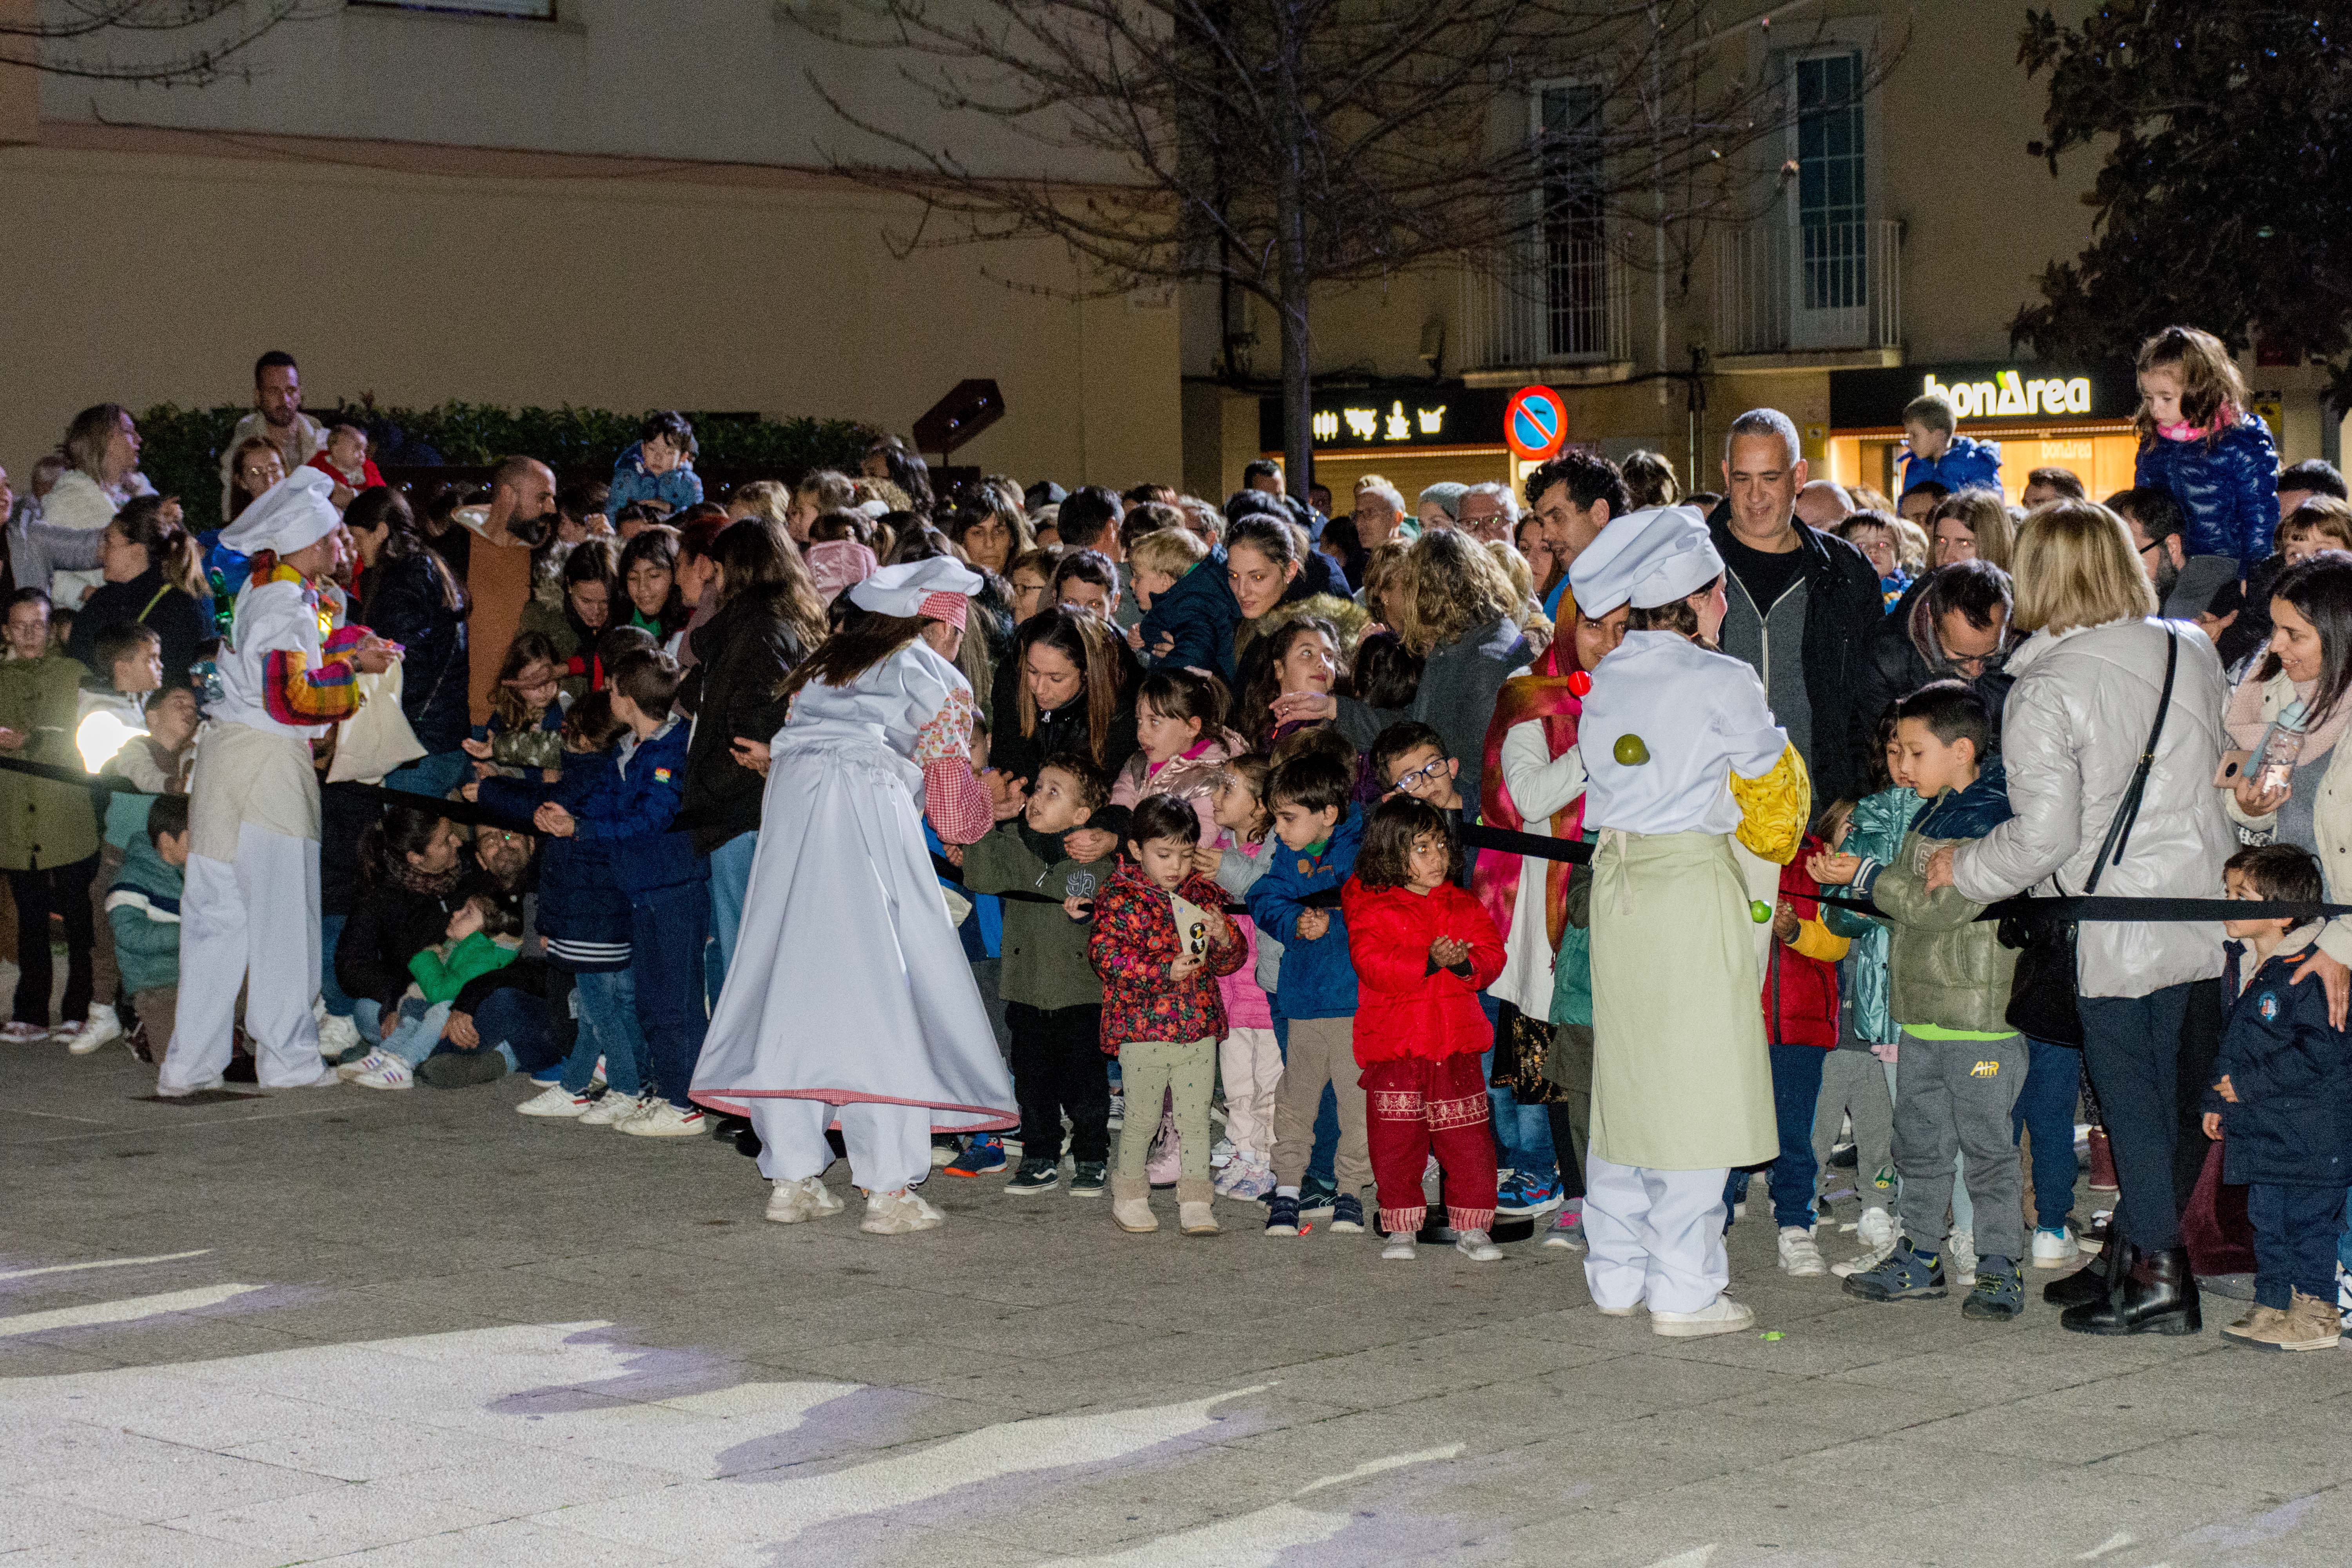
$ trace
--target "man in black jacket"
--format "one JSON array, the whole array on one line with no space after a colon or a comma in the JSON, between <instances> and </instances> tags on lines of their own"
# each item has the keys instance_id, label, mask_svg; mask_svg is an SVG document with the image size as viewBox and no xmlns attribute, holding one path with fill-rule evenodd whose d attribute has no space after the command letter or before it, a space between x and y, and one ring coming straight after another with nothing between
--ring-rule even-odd
<instances>
[{"instance_id":1,"label":"man in black jacket","mask_svg":"<svg viewBox=\"0 0 2352 1568\"><path fill-rule=\"evenodd\" d=\"M1874 733L1880 717L1898 700L1934 679L1958 679L1972 686L1985 703L1992 721L1986 755L1998 754L2002 710L2014 679L2004 667L2018 640L2011 623L2012 587L2007 573L1988 562L1975 559L1950 563L1926 575L1895 613L1884 617L1860 669L1857 710L1863 724Z\"/></svg>"},{"instance_id":2,"label":"man in black jacket","mask_svg":"<svg viewBox=\"0 0 2352 1568\"><path fill-rule=\"evenodd\" d=\"M1874 742L1873 719L1857 702L1857 676L1884 617L1877 575L1860 551L1845 541L1806 526L1794 517L1795 498L1809 479L1795 427L1786 416L1769 408L1748 411L1732 423L1723 467L1727 498L1708 519L1714 543L1727 564L1728 612L1720 634L1722 649L1757 668L1773 712L1807 763L1817 805L1864 793L1868 775L1864 759Z\"/></svg>"}]
</instances>

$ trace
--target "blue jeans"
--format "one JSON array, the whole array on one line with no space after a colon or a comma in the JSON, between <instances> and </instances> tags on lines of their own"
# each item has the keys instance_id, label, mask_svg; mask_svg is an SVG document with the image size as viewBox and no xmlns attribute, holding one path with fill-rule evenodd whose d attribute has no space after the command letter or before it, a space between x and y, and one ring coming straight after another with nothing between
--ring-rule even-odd
<instances>
[{"instance_id":1,"label":"blue jeans","mask_svg":"<svg viewBox=\"0 0 2352 1568\"><path fill-rule=\"evenodd\" d=\"M691 1110L688 1093L708 1026L701 981L710 895L700 884L687 884L632 896L632 975L635 988L637 1016L650 1047L649 1055L658 1091L678 1110Z\"/></svg>"},{"instance_id":2,"label":"blue jeans","mask_svg":"<svg viewBox=\"0 0 2352 1568\"><path fill-rule=\"evenodd\" d=\"M467 777L469 758L461 749L429 754L386 775L383 783L385 788L436 797L445 797Z\"/></svg>"},{"instance_id":3,"label":"blue jeans","mask_svg":"<svg viewBox=\"0 0 2352 1568\"><path fill-rule=\"evenodd\" d=\"M554 1023L544 999L515 988L500 988L484 998L473 1020L484 1049L499 1049L516 1071L537 1073L562 1061Z\"/></svg>"},{"instance_id":4,"label":"blue jeans","mask_svg":"<svg viewBox=\"0 0 2352 1568\"><path fill-rule=\"evenodd\" d=\"M614 1092L633 1098L642 1093L649 1052L637 1015L634 975L629 969L577 973L573 995L579 1026L572 1049L566 1061L560 1083L576 1096L589 1087L598 1058L604 1058L607 1087Z\"/></svg>"},{"instance_id":5,"label":"blue jeans","mask_svg":"<svg viewBox=\"0 0 2352 1568\"><path fill-rule=\"evenodd\" d=\"M2067 1224L2079 1172L2074 1142L2074 1116L2082 1069L2081 1051L2029 1038L2030 1062L2026 1079L2012 1111L2013 1135L2019 1142L2029 1128L2032 1133L2032 1171L2037 1228L2053 1230Z\"/></svg>"},{"instance_id":6,"label":"blue jeans","mask_svg":"<svg viewBox=\"0 0 2352 1568\"><path fill-rule=\"evenodd\" d=\"M717 949L718 971L721 984L734 952L758 839L757 830L743 832L711 852L709 858L710 931Z\"/></svg>"},{"instance_id":7,"label":"blue jeans","mask_svg":"<svg viewBox=\"0 0 2352 1568\"><path fill-rule=\"evenodd\" d=\"M2336 1285L2335 1255L2340 1244L2340 1214L2334 1187L2252 1183L2247 1185L2248 1213L2256 1262L2255 1300L2259 1304L2284 1311L2291 1304L2291 1292L2297 1290L2329 1304Z\"/></svg>"},{"instance_id":8,"label":"blue jeans","mask_svg":"<svg viewBox=\"0 0 2352 1568\"><path fill-rule=\"evenodd\" d=\"M350 917L341 914L322 915L320 922L321 966L321 996L331 1015L349 1017L353 1015L354 1000L341 990L334 976L334 957L341 933Z\"/></svg>"},{"instance_id":9,"label":"blue jeans","mask_svg":"<svg viewBox=\"0 0 2352 1568\"><path fill-rule=\"evenodd\" d=\"M1777 1044L1769 1046L1780 1155L1763 1169L1768 1173L1776 1226L1811 1228L1816 1218L1813 1202L1818 1169L1812 1151L1812 1129L1828 1051L1814 1046ZM1733 1170L1726 1188L1727 1205L1744 1196L1751 1171Z\"/></svg>"},{"instance_id":10,"label":"blue jeans","mask_svg":"<svg viewBox=\"0 0 2352 1568\"><path fill-rule=\"evenodd\" d=\"M361 998L352 1002L351 1016L362 1039L372 1048L381 1046L383 1037L382 1004L372 998Z\"/></svg>"},{"instance_id":11,"label":"blue jeans","mask_svg":"<svg viewBox=\"0 0 2352 1568\"><path fill-rule=\"evenodd\" d=\"M432 1053L439 1040L450 1010L450 1003L429 1004L420 997L403 999L398 1026L385 1034L380 1048L413 1068Z\"/></svg>"}]
</instances>

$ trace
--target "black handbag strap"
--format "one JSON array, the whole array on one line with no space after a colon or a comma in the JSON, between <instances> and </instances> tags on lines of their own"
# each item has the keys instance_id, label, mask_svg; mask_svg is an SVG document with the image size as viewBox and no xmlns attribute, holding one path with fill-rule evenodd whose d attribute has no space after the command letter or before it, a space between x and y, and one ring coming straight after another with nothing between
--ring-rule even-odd
<instances>
[{"instance_id":1,"label":"black handbag strap","mask_svg":"<svg viewBox=\"0 0 2352 1568\"><path fill-rule=\"evenodd\" d=\"M2095 893L2101 875L2108 864L2119 864L2140 807L2175 689L2179 643L2178 633L2167 624L2168 653L2164 678L2155 721L2134 773L2118 804L2083 895Z\"/></svg>"}]
</instances>

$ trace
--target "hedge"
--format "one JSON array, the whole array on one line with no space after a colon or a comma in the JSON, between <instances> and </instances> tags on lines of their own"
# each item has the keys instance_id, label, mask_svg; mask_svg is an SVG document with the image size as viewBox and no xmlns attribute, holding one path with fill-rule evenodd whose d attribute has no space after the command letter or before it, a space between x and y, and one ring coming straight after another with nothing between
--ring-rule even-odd
<instances>
[{"instance_id":1,"label":"hedge","mask_svg":"<svg viewBox=\"0 0 2352 1568\"><path fill-rule=\"evenodd\" d=\"M485 465L516 454L533 457L558 469L605 469L634 442L643 416L586 408L509 408L452 401L430 408L410 409L369 405L309 412L320 419L346 412L370 427L373 459L383 466ZM789 479L819 466L854 471L877 431L856 421L807 418L782 420L690 413L702 466L758 468ZM226 405L190 410L165 403L135 416L142 442L141 468L160 492L181 496L192 529L218 527L219 458L232 429L250 408Z\"/></svg>"}]
</instances>

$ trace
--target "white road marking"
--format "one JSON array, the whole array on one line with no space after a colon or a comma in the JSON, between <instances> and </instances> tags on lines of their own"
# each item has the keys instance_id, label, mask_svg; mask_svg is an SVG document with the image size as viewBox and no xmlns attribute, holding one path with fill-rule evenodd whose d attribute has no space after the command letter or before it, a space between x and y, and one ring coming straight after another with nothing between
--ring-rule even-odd
<instances>
[{"instance_id":1,"label":"white road marking","mask_svg":"<svg viewBox=\"0 0 2352 1568\"><path fill-rule=\"evenodd\" d=\"M1227 1520L1178 1532L1108 1554L1073 1560L1068 1568L1274 1568L1290 1548L1327 1542L1355 1522L1349 1512L1320 1513L1286 1502Z\"/></svg>"},{"instance_id":2,"label":"white road marking","mask_svg":"<svg viewBox=\"0 0 2352 1568\"><path fill-rule=\"evenodd\" d=\"M236 1282L188 1290L87 1304L45 1311L0 1318L0 1337L15 1337L68 1328L121 1323L211 1307L267 1287Z\"/></svg>"},{"instance_id":3,"label":"white road marking","mask_svg":"<svg viewBox=\"0 0 2352 1568\"><path fill-rule=\"evenodd\" d=\"M2135 1538L2128 1532L2119 1531L2111 1535L2108 1539L2098 1546L2075 1557L2076 1562L2090 1562L2106 1554L2129 1547L2135 1543Z\"/></svg>"},{"instance_id":4,"label":"white road marking","mask_svg":"<svg viewBox=\"0 0 2352 1568\"><path fill-rule=\"evenodd\" d=\"M87 1262L49 1266L0 1273L0 1282L4 1282L60 1273L176 1261L208 1255L212 1249L199 1249L174 1254L135 1258L111 1258Z\"/></svg>"},{"instance_id":5,"label":"white road marking","mask_svg":"<svg viewBox=\"0 0 2352 1568\"><path fill-rule=\"evenodd\" d=\"M1466 1450L1466 1444L1457 1443L1446 1447L1409 1454L1391 1456L1364 1463L1344 1473L1324 1476L1302 1488L1294 1495L1301 1497L1328 1487L1339 1485L1382 1472L1424 1463L1457 1458Z\"/></svg>"},{"instance_id":6,"label":"white road marking","mask_svg":"<svg viewBox=\"0 0 2352 1568\"><path fill-rule=\"evenodd\" d=\"M1650 1568L1706 1568L1718 1548L1717 1543L1710 1543L1653 1564Z\"/></svg>"}]
</instances>

